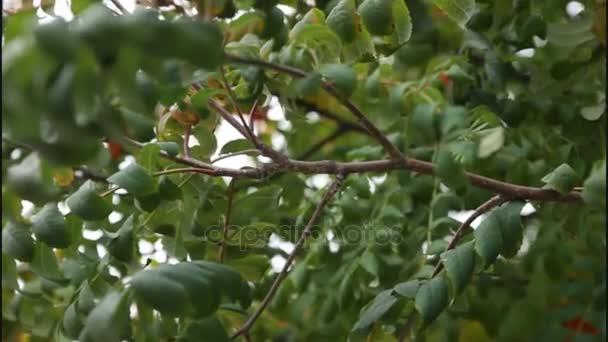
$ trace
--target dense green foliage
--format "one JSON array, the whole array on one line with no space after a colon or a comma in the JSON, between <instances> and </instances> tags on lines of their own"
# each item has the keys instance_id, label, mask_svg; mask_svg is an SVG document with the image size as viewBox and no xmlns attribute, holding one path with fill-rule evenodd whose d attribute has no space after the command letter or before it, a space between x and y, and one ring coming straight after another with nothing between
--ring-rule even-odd
<instances>
[{"instance_id":1,"label":"dense green foliage","mask_svg":"<svg viewBox=\"0 0 608 342\"><path fill-rule=\"evenodd\" d=\"M39 23L34 9L8 15L3 23L2 106L2 339L10 342L29 335L30 341L228 341L232 335L254 341L597 341L606 339L606 205L605 0L583 0L584 11L572 16L565 11L569 1L549 0L201 0L160 7L138 4L132 14L117 5L72 0L73 19ZM452 212L477 209L484 216L474 230L454 219ZM243 137L219 145L216 135L219 125L233 125ZM271 259L278 255L295 260L284 279L271 269ZM296 244L293 252L268 244L271 233ZM215 164L237 155L248 158L249 163ZM189 136L199 144L183 143Z\"/></svg>"}]
</instances>

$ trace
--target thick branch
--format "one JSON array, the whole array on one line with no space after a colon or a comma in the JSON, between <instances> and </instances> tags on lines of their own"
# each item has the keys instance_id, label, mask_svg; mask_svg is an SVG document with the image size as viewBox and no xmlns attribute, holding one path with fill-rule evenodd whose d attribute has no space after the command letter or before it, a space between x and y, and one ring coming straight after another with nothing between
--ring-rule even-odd
<instances>
[{"instance_id":1,"label":"thick branch","mask_svg":"<svg viewBox=\"0 0 608 342\"><path fill-rule=\"evenodd\" d=\"M161 150L161 156L179 163L191 166L197 169L190 171L206 174L212 176L225 176L229 177L261 179L278 173L291 171L306 174L342 174L376 172L389 172L393 170L407 170L428 175L435 175L435 170L432 163L416 159L406 158L404 162L393 160L381 160L358 162L338 162L330 160L318 161L305 161L288 159L281 165L276 163L264 164L258 168L248 168L236 169L219 167L191 158L172 156ZM468 172L467 177L474 186L492 191L509 197L513 199L524 199L541 201L574 202L582 203L581 192L573 191L563 196L558 192L551 190L508 183ZM144 144L131 140L127 140L132 144L143 148Z\"/></svg>"},{"instance_id":2,"label":"thick branch","mask_svg":"<svg viewBox=\"0 0 608 342\"><path fill-rule=\"evenodd\" d=\"M247 334L253 325L271 301L282 282L287 275L289 268L293 262L298 251L310 234L313 226L318 220L323 210L328 203L341 186L344 177L342 174L338 174L335 180L331 184L321 200L316 207L310 219L306 225L300 237L296 243L293 250L288 257L282 269L275 279L270 289L255 312L251 315L240 330L234 334L232 338Z\"/></svg>"}]
</instances>

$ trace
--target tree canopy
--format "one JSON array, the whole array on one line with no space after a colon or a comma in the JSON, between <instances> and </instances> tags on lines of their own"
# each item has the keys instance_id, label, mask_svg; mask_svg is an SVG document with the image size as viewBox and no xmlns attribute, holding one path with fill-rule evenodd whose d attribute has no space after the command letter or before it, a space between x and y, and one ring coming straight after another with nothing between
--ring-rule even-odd
<instances>
[{"instance_id":1,"label":"tree canopy","mask_svg":"<svg viewBox=\"0 0 608 342\"><path fill-rule=\"evenodd\" d=\"M606 339L606 36L605 0L251 0L139 1L135 2L72 0L68 11L44 0L37 7L4 12L2 74L2 339L8 341L229 341L597 341Z\"/></svg>"}]
</instances>

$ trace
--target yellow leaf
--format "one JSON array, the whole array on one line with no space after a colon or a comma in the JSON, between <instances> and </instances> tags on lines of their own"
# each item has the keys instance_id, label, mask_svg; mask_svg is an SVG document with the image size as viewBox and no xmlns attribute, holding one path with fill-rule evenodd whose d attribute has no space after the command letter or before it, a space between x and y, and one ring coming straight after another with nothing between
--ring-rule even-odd
<instances>
[{"instance_id":1,"label":"yellow leaf","mask_svg":"<svg viewBox=\"0 0 608 342\"><path fill-rule=\"evenodd\" d=\"M71 185L74 180L74 173L72 169L70 168L58 168L53 170L53 174L54 180L57 185L61 187L66 187L70 185Z\"/></svg>"}]
</instances>

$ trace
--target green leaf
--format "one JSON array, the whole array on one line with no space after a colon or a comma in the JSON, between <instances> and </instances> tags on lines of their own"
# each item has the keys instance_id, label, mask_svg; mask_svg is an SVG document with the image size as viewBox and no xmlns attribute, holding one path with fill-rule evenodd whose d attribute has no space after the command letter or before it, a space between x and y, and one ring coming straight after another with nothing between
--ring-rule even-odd
<instances>
[{"instance_id":1,"label":"green leaf","mask_svg":"<svg viewBox=\"0 0 608 342\"><path fill-rule=\"evenodd\" d=\"M348 97L353 94L357 86L357 78L355 72L349 67L345 65L339 64L329 64L331 65L326 65L321 69L321 73L323 77L330 81L342 96Z\"/></svg>"},{"instance_id":2,"label":"green leaf","mask_svg":"<svg viewBox=\"0 0 608 342\"><path fill-rule=\"evenodd\" d=\"M180 150L180 148L178 144L174 142L170 142L164 141L162 142L158 142L157 144L160 148L161 150L165 152L171 156L177 156Z\"/></svg>"},{"instance_id":3,"label":"green leaf","mask_svg":"<svg viewBox=\"0 0 608 342\"><path fill-rule=\"evenodd\" d=\"M399 299L397 297L393 296L392 291L394 290L391 289L380 292L361 314L360 313L359 320L354 324L353 331L365 329L381 318L397 301Z\"/></svg>"},{"instance_id":4,"label":"green leaf","mask_svg":"<svg viewBox=\"0 0 608 342\"><path fill-rule=\"evenodd\" d=\"M94 221L106 219L112 210L112 208L110 204L96 193L94 183L89 180L84 183L77 191L67 198L66 203L70 210L76 215L85 220Z\"/></svg>"},{"instance_id":5,"label":"green leaf","mask_svg":"<svg viewBox=\"0 0 608 342\"><path fill-rule=\"evenodd\" d=\"M199 145L192 148L191 149L192 154L202 159L207 159L216 152L217 148L217 141L215 135L212 130L202 125L196 125L192 131L192 135L199 141Z\"/></svg>"},{"instance_id":6,"label":"green leaf","mask_svg":"<svg viewBox=\"0 0 608 342\"><path fill-rule=\"evenodd\" d=\"M464 169L460 163L456 162L451 152L445 148L441 148L438 153L436 163L436 169L437 175L443 183L449 188L459 193L466 188L469 183L465 173Z\"/></svg>"},{"instance_id":7,"label":"green leaf","mask_svg":"<svg viewBox=\"0 0 608 342\"><path fill-rule=\"evenodd\" d=\"M135 245L135 240L133 234L133 225L134 215L130 215L125 221L117 233L117 236L112 239L107 246L109 254L121 261L125 262L129 262L133 257Z\"/></svg>"},{"instance_id":8,"label":"green leaf","mask_svg":"<svg viewBox=\"0 0 608 342\"><path fill-rule=\"evenodd\" d=\"M364 0L359 6L358 10L361 16L363 22L366 28L371 34L378 35L387 35L393 32L394 28L394 21L392 13L393 8L392 4L393 0Z\"/></svg>"},{"instance_id":9,"label":"green leaf","mask_svg":"<svg viewBox=\"0 0 608 342\"><path fill-rule=\"evenodd\" d=\"M328 15L325 22L344 42L350 42L355 39L357 32L357 17L355 0L340 0L336 6L335 5Z\"/></svg>"},{"instance_id":10,"label":"green leaf","mask_svg":"<svg viewBox=\"0 0 608 342\"><path fill-rule=\"evenodd\" d=\"M309 72L305 77L298 79L294 82L294 88L295 94L299 97L304 97L313 95L320 90L323 82L321 73L316 72Z\"/></svg>"},{"instance_id":11,"label":"green leaf","mask_svg":"<svg viewBox=\"0 0 608 342\"><path fill-rule=\"evenodd\" d=\"M359 262L362 268L371 274L377 277L379 276L379 271L380 265L378 259L375 254L374 254L368 249L362 254Z\"/></svg>"},{"instance_id":12,"label":"green leaf","mask_svg":"<svg viewBox=\"0 0 608 342\"><path fill-rule=\"evenodd\" d=\"M130 283L136 294L140 298L155 309L164 314L175 316L179 316L187 312L190 308L191 303L187 293L185 287L176 280L167 277L157 271L154 270L150 271L142 271L134 275Z\"/></svg>"},{"instance_id":13,"label":"green leaf","mask_svg":"<svg viewBox=\"0 0 608 342\"><path fill-rule=\"evenodd\" d=\"M490 156L496 152L501 149L504 143L504 129L501 127L495 127L497 128L488 129L482 134L478 147L478 154L477 152L479 158L486 158Z\"/></svg>"},{"instance_id":14,"label":"green leaf","mask_svg":"<svg viewBox=\"0 0 608 342\"><path fill-rule=\"evenodd\" d=\"M392 1L392 13L393 21L395 28L395 33L397 37L397 43L400 45L404 44L409 41L412 33L412 22L409 11L405 1Z\"/></svg>"},{"instance_id":15,"label":"green leaf","mask_svg":"<svg viewBox=\"0 0 608 342\"><path fill-rule=\"evenodd\" d=\"M606 207L606 161L602 161L595 164L589 176L585 181L582 196L585 202L594 206L601 207Z\"/></svg>"},{"instance_id":16,"label":"green leaf","mask_svg":"<svg viewBox=\"0 0 608 342\"><path fill-rule=\"evenodd\" d=\"M222 155L232 153L239 152L244 150L253 148L252 144L249 140L245 139L238 139L230 141L223 145L220 151L220 155Z\"/></svg>"},{"instance_id":17,"label":"green leaf","mask_svg":"<svg viewBox=\"0 0 608 342\"><path fill-rule=\"evenodd\" d=\"M44 243L36 243L34 256L31 265L32 270L40 276L50 280L62 280L63 276L60 271L58 265L56 257L51 249Z\"/></svg>"},{"instance_id":18,"label":"green leaf","mask_svg":"<svg viewBox=\"0 0 608 342\"><path fill-rule=\"evenodd\" d=\"M523 230L521 222L521 212L525 204L524 202L514 201L515 202L510 202L496 209L494 213L499 220L502 237L502 248L501 255L508 258L515 256L519 249L523 238Z\"/></svg>"},{"instance_id":19,"label":"green leaf","mask_svg":"<svg viewBox=\"0 0 608 342\"><path fill-rule=\"evenodd\" d=\"M157 184L153 177L142 167L135 163L131 163L125 168L110 176L107 180L111 183L115 184L126 190L133 195L138 196L143 196L151 194L157 191Z\"/></svg>"},{"instance_id":20,"label":"green leaf","mask_svg":"<svg viewBox=\"0 0 608 342\"><path fill-rule=\"evenodd\" d=\"M562 164L550 173L544 176L541 180L547 184L543 187L546 188L551 189L556 191L563 195L565 195L571 191L574 187L580 184L580 178L576 172L567 164Z\"/></svg>"},{"instance_id":21,"label":"green leaf","mask_svg":"<svg viewBox=\"0 0 608 342\"><path fill-rule=\"evenodd\" d=\"M30 230L18 223L8 222L2 230L2 251L17 260L27 262L31 261L34 256L34 242L31 236Z\"/></svg>"},{"instance_id":22,"label":"green leaf","mask_svg":"<svg viewBox=\"0 0 608 342\"><path fill-rule=\"evenodd\" d=\"M70 234L64 217L59 211L56 203L52 202L47 204L37 213L31 217L32 226L32 230L38 240L43 241L51 247L58 248L67 248L71 242Z\"/></svg>"},{"instance_id":23,"label":"green leaf","mask_svg":"<svg viewBox=\"0 0 608 342\"><path fill-rule=\"evenodd\" d=\"M486 267L494 262L502 250L503 246L502 234L500 225L502 225L494 210L485 218L475 230L474 234L475 236L475 249L481 258L482 258L484 267Z\"/></svg>"},{"instance_id":24,"label":"green leaf","mask_svg":"<svg viewBox=\"0 0 608 342\"><path fill-rule=\"evenodd\" d=\"M226 294L230 299L239 301L243 307L248 306L249 298L249 290L248 286L238 273L225 266L203 261L185 262L173 265L162 265L150 270L140 271L133 276L131 284L136 294L146 303L162 313L174 316L182 316L193 311L196 316L201 317L212 313L219 307L219 299L222 293Z\"/></svg>"},{"instance_id":25,"label":"green leaf","mask_svg":"<svg viewBox=\"0 0 608 342\"><path fill-rule=\"evenodd\" d=\"M166 176L161 176L159 179L159 194L162 199L166 201L170 201L175 200L182 198L182 192L180 188Z\"/></svg>"},{"instance_id":26,"label":"green leaf","mask_svg":"<svg viewBox=\"0 0 608 342\"><path fill-rule=\"evenodd\" d=\"M588 16L581 20L573 20L565 22L553 22L548 24L547 29L547 40L551 43L559 47L576 47L588 41L595 39L591 27L593 23L590 16Z\"/></svg>"},{"instance_id":27,"label":"green leaf","mask_svg":"<svg viewBox=\"0 0 608 342\"><path fill-rule=\"evenodd\" d=\"M2 255L2 289L18 289L18 285L17 278L18 278L15 261L13 259L3 252Z\"/></svg>"},{"instance_id":28,"label":"green leaf","mask_svg":"<svg viewBox=\"0 0 608 342\"><path fill-rule=\"evenodd\" d=\"M393 291L397 294L404 297L409 298L415 298L418 291L421 285L419 280L411 280L409 281L400 283L394 286Z\"/></svg>"},{"instance_id":29,"label":"green leaf","mask_svg":"<svg viewBox=\"0 0 608 342\"><path fill-rule=\"evenodd\" d=\"M447 276L450 281L455 294L461 293L470 280L473 273L475 260L474 242L469 242L464 244L446 252L441 255L442 262L446 269Z\"/></svg>"},{"instance_id":30,"label":"green leaf","mask_svg":"<svg viewBox=\"0 0 608 342\"><path fill-rule=\"evenodd\" d=\"M79 341L88 342L118 342L124 339L125 333L129 331L129 291L124 290L120 293L116 292L112 292L106 295L95 307L90 313L85 321L85 325L80 335Z\"/></svg>"},{"instance_id":31,"label":"green leaf","mask_svg":"<svg viewBox=\"0 0 608 342\"><path fill-rule=\"evenodd\" d=\"M435 106L431 104L420 104L415 107L411 115L410 122L410 126L408 132L408 136L413 142L423 144L434 142L437 137L435 118L434 112Z\"/></svg>"},{"instance_id":32,"label":"green leaf","mask_svg":"<svg viewBox=\"0 0 608 342\"><path fill-rule=\"evenodd\" d=\"M68 337L72 339L78 339L84 325L77 313L76 308L76 302L74 302L68 306L64 313L62 324L63 331L66 335Z\"/></svg>"},{"instance_id":33,"label":"green leaf","mask_svg":"<svg viewBox=\"0 0 608 342\"><path fill-rule=\"evenodd\" d=\"M246 280L253 281L258 281L263 276L270 266L270 262L267 256L263 255L249 255L243 258L234 259L230 259L226 261L226 265L230 266L239 272Z\"/></svg>"},{"instance_id":34,"label":"green leaf","mask_svg":"<svg viewBox=\"0 0 608 342\"><path fill-rule=\"evenodd\" d=\"M464 28L465 25L473 15L476 9L475 2L474 0L433 0L433 3L438 7L444 12L461 27Z\"/></svg>"},{"instance_id":35,"label":"green leaf","mask_svg":"<svg viewBox=\"0 0 608 342\"><path fill-rule=\"evenodd\" d=\"M415 298L415 307L419 314L420 314L424 324L427 325L436 319L440 314L448 305L448 289L444 277L439 276L432 279L420 287L420 288Z\"/></svg>"},{"instance_id":36,"label":"green leaf","mask_svg":"<svg viewBox=\"0 0 608 342\"><path fill-rule=\"evenodd\" d=\"M160 159L160 154L161 148L159 144L152 143L148 143L143 146L135 155L137 164L142 166L146 171L151 173L157 170L157 165Z\"/></svg>"},{"instance_id":37,"label":"green leaf","mask_svg":"<svg viewBox=\"0 0 608 342\"><path fill-rule=\"evenodd\" d=\"M220 321L214 315L197 321L191 322L181 336L178 337L177 341L190 342L200 341L201 337L204 336L207 340L216 342L226 342L230 341L228 334Z\"/></svg>"},{"instance_id":38,"label":"green leaf","mask_svg":"<svg viewBox=\"0 0 608 342\"><path fill-rule=\"evenodd\" d=\"M6 184L18 195L22 198L37 203L41 203L50 200L57 195L59 191L53 184L51 172L45 162L41 159L37 153L30 153L27 157L22 160L19 164L10 166L7 171Z\"/></svg>"}]
</instances>

